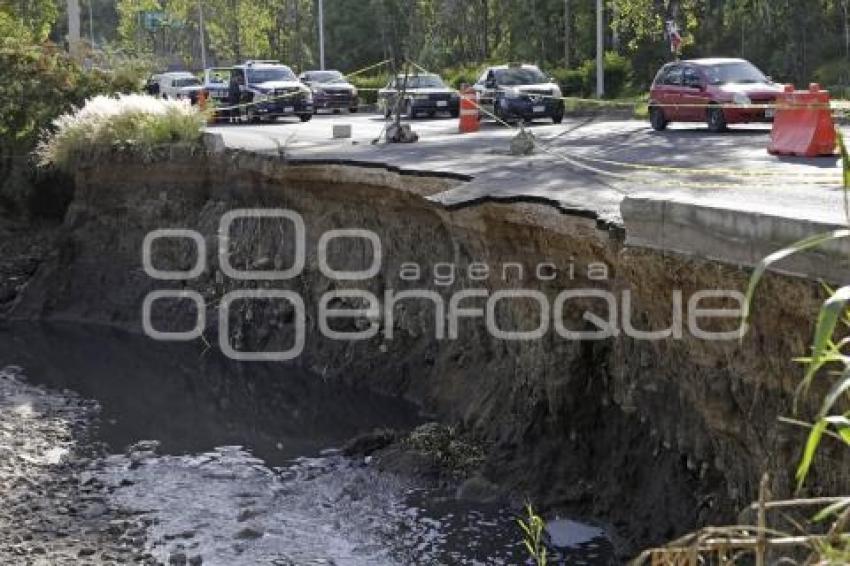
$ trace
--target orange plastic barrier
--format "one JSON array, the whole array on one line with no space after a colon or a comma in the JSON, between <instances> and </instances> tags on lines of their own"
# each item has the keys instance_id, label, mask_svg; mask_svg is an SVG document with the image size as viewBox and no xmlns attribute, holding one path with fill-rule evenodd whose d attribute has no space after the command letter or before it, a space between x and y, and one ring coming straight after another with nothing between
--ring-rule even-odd
<instances>
[{"instance_id":1,"label":"orange plastic barrier","mask_svg":"<svg viewBox=\"0 0 850 566\"><path fill-rule=\"evenodd\" d=\"M459 114L459 129L460 133L469 133L479 131L480 126L479 119L479 113L476 101L476 93L474 89L467 87L461 92Z\"/></svg>"},{"instance_id":2,"label":"orange plastic barrier","mask_svg":"<svg viewBox=\"0 0 850 566\"><path fill-rule=\"evenodd\" d=\"M821 89L819 84L812 83L807 91L795 91L793 85L786 85L785 92L780 94L776 101L777 107L771 135L771 141L768 149L769 153L776 155L789 155L810 157L834 155L836 146L835 126L831 114L829 93Z\"/></svg>"}]
</instances>

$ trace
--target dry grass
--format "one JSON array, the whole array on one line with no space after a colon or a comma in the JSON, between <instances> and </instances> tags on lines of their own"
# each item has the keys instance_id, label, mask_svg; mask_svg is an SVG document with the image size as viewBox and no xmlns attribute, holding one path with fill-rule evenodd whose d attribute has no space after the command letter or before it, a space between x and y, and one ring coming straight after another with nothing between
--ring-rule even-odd
<instances>
[{"instance_id":1,"label":"dry grass","mask_svg":"<svg viewBox=\"0 0 850 566\"><path fill-rule=\"evenodd\" d=\"M95 153L102 150L131 149L144 153L164 144L196 142L200 139L204 122L204 115L185 101L164 100L144 95L98 96L87 101L81 109L61 116L53 121L53 128L45 134L35 150L39 165L69 170L82 153Z\"/></svg>"}]
</instances>

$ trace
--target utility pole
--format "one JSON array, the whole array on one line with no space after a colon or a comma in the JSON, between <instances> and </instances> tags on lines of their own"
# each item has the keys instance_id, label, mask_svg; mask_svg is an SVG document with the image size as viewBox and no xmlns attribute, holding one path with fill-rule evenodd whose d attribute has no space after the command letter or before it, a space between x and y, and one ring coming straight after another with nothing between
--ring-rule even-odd
<instances>
[{"instance_id":1,"label":"utility pole","mask_svg":"<svg viewBox=\"0 0 850 566\"><path fill-rule=\"evenodd\" d=\"M596 57L596 72L597 78L596 83L596 93L598 98L602 98L605 92L604 81L604 48L605 44L604 25L604 0L597 0L597 26L596 48L597 52Z\"/></svg>"},{"instance_id":2,"label":"utility pole","mask_svg":"<svg viewBox=\"0 0 850 566\"><path fill-rule=\"evenodd\" d=\"M77 59L80 55L80 10L79 0L67 0L68 28L68 39L69 53Z\"/></svg>"},{"instance_id":3,"label":"utility pole","mask_svg":"<svg viewBox=\"0 0 850 566\"><path fill-rule=\"evenodd\" d=\"M324 37L323 12L323 0L318 0L318 17L319 39L319 47L320 67L321 71L325 69L325 60Z\"/></svg>"},{"instance_id":4,"label":"utility pole","mask_svg":"<svg viewBox=\"0 0 850 566\"><path fill-rule=\"evenodd\" d=\"M89 24L90 40L91 48L94 49L95 45L94 33L93 18L93 6L94 0L88 0L89 16Z\"/></svg>"},{"instance_id":5,"label":"utility pole","mask_svg":"<svg viewBox=\"0 0 850 566\"><path fill-rule=\"evenodd\" d=\"M199 30L200 48L201 54L202 70L207 68L206 58L205 35L205 26L204 19L203 4L202 0L198 0L199 20Z\"/></svg>"},{"instance_id":6,"label":"utility pole","mask_svg":"<svg viewBox=\"0 0 850 566\"><path fill-rule=\"evenodd\" d=\"M564 0L564 66L568 69L571 65L571 55L570 51L571 43L571 27L570 23L571 13L571 0Z\"/></svg>"}]
</instances>

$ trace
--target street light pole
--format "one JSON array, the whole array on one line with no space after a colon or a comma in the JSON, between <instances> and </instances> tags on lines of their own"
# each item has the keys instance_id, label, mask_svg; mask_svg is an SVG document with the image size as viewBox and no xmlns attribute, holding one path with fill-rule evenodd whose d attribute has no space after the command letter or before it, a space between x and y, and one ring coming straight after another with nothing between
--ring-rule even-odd
<instances>
[{"instance_id":1,"label":"street light pole","mask_svg":"<svg viewBox=\"0 0 850 566\"><path fill-rule=\"evenodd\" d=\"M597 78L596 83L596 93L598 98L602 98L605 92L604 81L604 0L597 0L597 29L596 48L597 52L596 57L596 72Z\"/></svg>"},{"instance_id":2,"label":"street light pole","mask_svg":"<svg viewBox=\"0 0 850 566\"><path fill-rule=\"evenodd\" d=\"M321 71L325 69L325 61L324 38L323 11L323 0L318 0L318 17L319 39L319 45L320 67Z\"/></svg>"},{"instance_id":3,"label":"street light pole","mask_svg":"<svg viewBox=\"0 0 850 566\"><path fill-rule=\"evenodd\" d=\"M571 29L570 22L570 4L571 0L564 0L564 65L567 70L570 66Z\"/></svg>"},{"instance_id":4,"label":"street light pole","mask_svg":"<svg viewBox=\"0 0 850 566\"><path fill-rule=\"evenodd\" d=\"M207 68L206 58L205 35L205 26L204 19L203 4L202 0L198 0L199 20L199 36L200 42L201 56L202 68L205 69Z\"/></svg>"}]
</instances>

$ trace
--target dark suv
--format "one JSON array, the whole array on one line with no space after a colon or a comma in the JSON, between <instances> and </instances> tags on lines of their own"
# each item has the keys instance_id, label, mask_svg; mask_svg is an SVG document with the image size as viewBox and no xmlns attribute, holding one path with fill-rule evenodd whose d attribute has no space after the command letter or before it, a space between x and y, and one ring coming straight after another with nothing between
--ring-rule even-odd
<instances>
[{"instance_id":1,"label":"dark suv","mask_svg":"<svg viewBox=\"0 0 850 566\"><path fill-rule=\"evenodd\" d=\"M717 59L699 59L670 63L661 68L655 79L650 92L649 112L651 125L657 131L663 131L670 122L706 122L711 132L723 132L729 124L772 121L775 110L763 106L774 104L783 87L774 83L754 65L743 59Z\"/></svg>"},{"instance_id":2,"label":"dark suv","mask_svg":"<svg viewBox=\"0 0 850 566\"><path fill-rule=\"evenodd\" d=\"M446 85L438 75L432 74L418 74L406 76L399 75L391 80L386 87L378 91L378 105L383 108L385 116L388 118L400 101L402 110L410 119L420 114L426 114L432 117L439 112L447 112L452 117L457 118L459 114L459 95L455 90ZM399 101L402 90L404 94L403 100Z\"/></svg>"},{"instance_id":3,"label":"dark suv","mask_svg":"<svg viewBox=\"0 0 850 566\"><path fill-rule=\"evenodd\" d=\"M551 118L556 125L562 122L564 114L564 104L559 86L536 66L526 64L512 64L490 67L484 71L474 86L482 109L491 113L501 120L511 122L519 120L530 121L536 118Z\"/></svg>"},{"instance_id":4,"label":"dark suv","mask_svg":"<svg viewBox=\"0 0 850 566\"><path fill-rule=\"evenodd\" d=\"M313 91L314 108L317 112L321 109L338 110L344 109L356 113L358 109L358 92L355 86L349 83L345 77L337 70L312 70L303 72L298 78Z\"/></svg>"}]
</instances>

